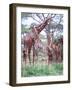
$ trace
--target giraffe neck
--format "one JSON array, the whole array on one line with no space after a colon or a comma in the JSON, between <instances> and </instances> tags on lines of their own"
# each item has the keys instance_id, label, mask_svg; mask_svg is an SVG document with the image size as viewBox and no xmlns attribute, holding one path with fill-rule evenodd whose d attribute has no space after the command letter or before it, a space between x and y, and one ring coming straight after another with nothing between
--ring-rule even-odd
<instances>
[{"instance_id":1,"label":"giraffe neck","mask_svg":"<svg viewBox=\"0 0 72 90\"><path fill-rule=\"evenodd\" d=\"M38 34L46 27L49 20L48 18L47 20L46 20L42 23L36 27L36 29L38 33Z\"/></svg>"}]
</instances>

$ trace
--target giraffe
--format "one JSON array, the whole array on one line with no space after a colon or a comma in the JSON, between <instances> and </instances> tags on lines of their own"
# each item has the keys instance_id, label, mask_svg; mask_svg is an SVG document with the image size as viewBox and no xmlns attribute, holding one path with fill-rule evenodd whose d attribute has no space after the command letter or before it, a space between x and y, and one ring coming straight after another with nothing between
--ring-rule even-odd
<instances>
[{"instance_id":1,"label":"giraffe","mask_svg":"<svg viewBox=\"0 0 72 90\"><path fill-rule=\"evenodd\" d=\"M42 22L42 23L37 26L32 28L31 32L27 33L26 37L25 35L24 38L24 44L23 57L25 61L25 65L26 64L27 58L28 55L29 61L30 65L31 64L31 60L30 55L32 47L33 47L33 65L34 63L35 51L35 47L34 46L35 42L39 37L40 32L46 27L51 20L51 17L48 18Z\"/></svg>"},{"instance_id":2,"label":"giraffe","mask_svg":"<svg viewBox=\"0 0 72 90\"><path fill-rule=\"evenodd\" d=\"M61 60L61 55L62 57L61 53L62 55L61 51L61 47L60 46L61 42L59 41L58 43L54 43L53 40L53 31L52 33L48 33L47 43L48 41L47 47L47 51L48 59L48 63L51 63L53 60L54 58L56 62L62 61Z\"/></svg>"}]
</instances>

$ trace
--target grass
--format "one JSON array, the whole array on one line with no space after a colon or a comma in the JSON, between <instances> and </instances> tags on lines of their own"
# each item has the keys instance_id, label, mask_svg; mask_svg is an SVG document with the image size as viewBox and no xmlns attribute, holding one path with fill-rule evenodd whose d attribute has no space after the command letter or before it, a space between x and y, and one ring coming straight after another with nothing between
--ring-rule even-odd
<instances>
[{"instance_id":1,"label":"grass","mask_svg":"<svg viewBox=\"0 0 72 90\"><path fill-rule=\"evenodd\" d=\"M48 65L44 64L40 64L30 65L22 66L21 71L21 75L22 77L26 77L39 76L48 76L52 75L50 76L57 75L62 75L63 73L63 64L61 63L55 63Z\"/></svg>"}]
</instances>

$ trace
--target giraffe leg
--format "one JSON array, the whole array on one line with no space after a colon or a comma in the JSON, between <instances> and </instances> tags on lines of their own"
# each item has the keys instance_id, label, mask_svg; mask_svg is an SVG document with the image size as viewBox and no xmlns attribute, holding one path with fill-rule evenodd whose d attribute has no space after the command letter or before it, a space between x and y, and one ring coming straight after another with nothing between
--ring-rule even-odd
<instances>
[{"instance_id":1,"label":"giraffe leg","mask_svg":"<svg viewBox=\"0 0 72 90\"><path fill-rule=\"evenodd\" d=\"M33 65L34 65L35 53L35 49L33 45Z\"/></svg>"},{"instance_id":2,"label":"giraffe leg","mask_svg":"<svg viewBox=\"0 0 72 90\"><path fill-rule=\"evenodd\" d=\"M23 60L25 61L25 65L26 65L27 53L24 49L23 54Z\"/></svg>"},{"instance_id":3,"label":"giraffe leg","mask_svg":"<svg viewBox=\"0 0 72 90\"><path fill-rule=\"evenodd\" d=\"M29 62L31 65L31 56L30 58L31 49L28 49L28 54Z\"/></svg>"}]
</instances>

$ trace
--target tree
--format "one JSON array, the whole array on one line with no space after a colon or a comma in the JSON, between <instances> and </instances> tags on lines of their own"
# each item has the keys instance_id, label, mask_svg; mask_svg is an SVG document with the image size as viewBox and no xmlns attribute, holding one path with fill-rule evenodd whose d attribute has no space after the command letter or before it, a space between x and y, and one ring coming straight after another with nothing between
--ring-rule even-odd
<instances>
[{"instance_id":1,"label":"tree","mask_svg":"<svg viewBox=\"0 0 72 90\"><path fill-rule=\"evenodd\" d=\"M53 39L54 37L59 37L58 35L60 34L56 34L56 36L54 36L54 33L58 32L58 33L62 34L63 33L63 14L53 14L53 13L24 13L23 11L21 15L22 20L24 20L25 23L25 20L27 20L30 19L30 21L29 21L30 25L29 25L29 29L31 29L32 26L36 26L48 18L48 17L51 17L52 18L51 21L48 23L48 25L46 26L45 30L48 39L48 35L49 33L53 33ZM24 27L24 28L22 28L23 30L22 31L27 31L27 29L26 26L23 24L22 27ZM31 21L32 21L32 22ZM31 23L30 22L31 22ZM27 23L26 24L27 24ZM27 25L28 26L28 25ZM28 31L29 31L29 30Z\"/></svg>"}]
</instances>

